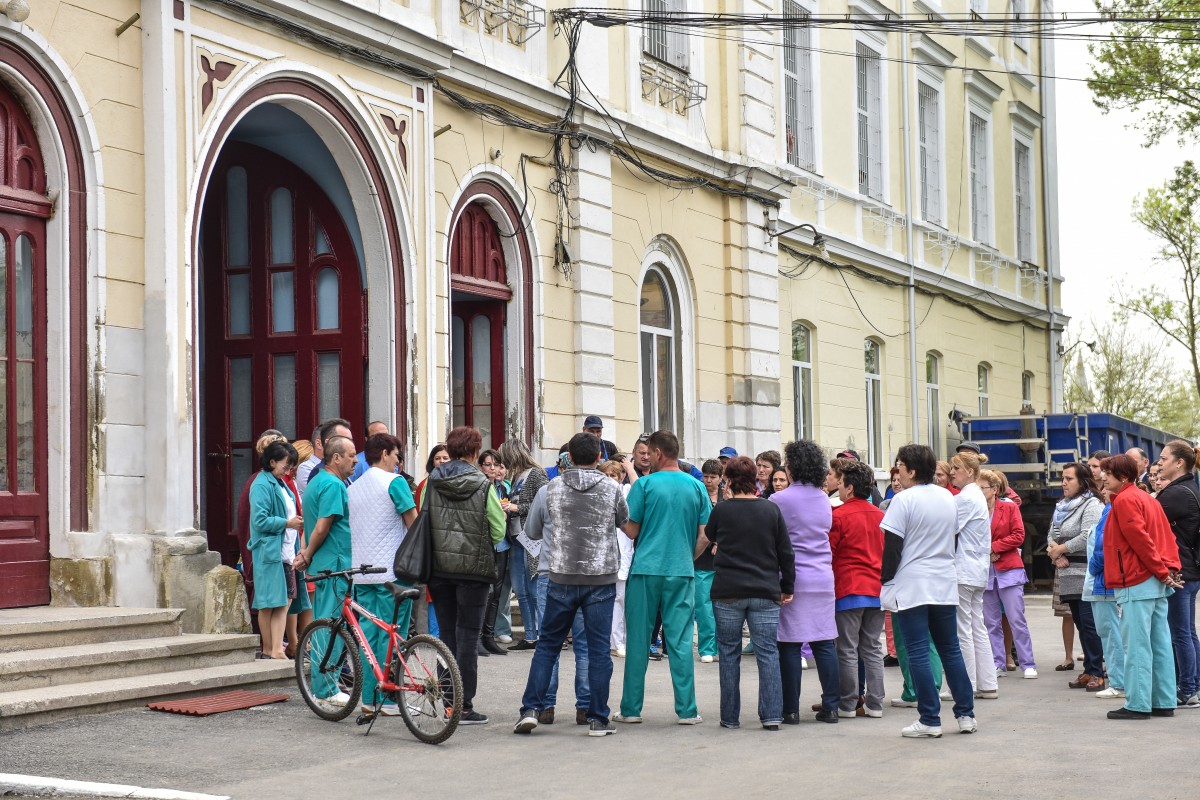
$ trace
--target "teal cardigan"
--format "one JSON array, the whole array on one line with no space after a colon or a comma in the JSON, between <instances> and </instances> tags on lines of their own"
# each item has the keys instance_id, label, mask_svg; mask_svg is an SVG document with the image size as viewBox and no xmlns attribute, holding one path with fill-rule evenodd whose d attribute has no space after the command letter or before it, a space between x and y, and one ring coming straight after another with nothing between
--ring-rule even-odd
<instances>
[{"instance_id":1,"label":"teal cardigan","mask_svg":"<svg viewBox=\"0 0 1200 800\"><path fill-rule=\"evenodd\" d=\"M268 471L262 470L256 476L252 484L249 497L250 507L250 531L249 550L254 551L266 547L267 551L255 554L265 562L281 561L281 537L285 533L287 521L287 508L279 490L290 491L286 486Z\"/></svg>"}]
</instances>

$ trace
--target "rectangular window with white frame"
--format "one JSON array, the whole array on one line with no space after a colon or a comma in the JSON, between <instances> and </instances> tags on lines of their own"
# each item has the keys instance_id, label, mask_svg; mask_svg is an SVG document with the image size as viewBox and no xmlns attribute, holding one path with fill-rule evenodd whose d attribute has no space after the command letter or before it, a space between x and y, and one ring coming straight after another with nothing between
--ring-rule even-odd
<instances>
[{"instance_id":1,"label":"rectangular window with white frame","mask_svg":"<svg viewBox=\"0 0 1200 800\"><path fill-rule=\"evenodd\" d=\"M1015 195L1014 202L1016 218L1017 255L1020 262L1031 262L1035 260L1034 247L1033 195L1032 164L1032 150L1028 144L1017 138L1014 143L1014 181Z\"/></svg>"},{"instance_id":2,"label":"rectangular window with white frame","mask_svg":"<svg viewBox=\"0 0 1200 800\"><path fill-rule=\"evenodd\" d=\"M970 185L972 238L977 242L984 244L992 244L991 200L992 168L990 133L988 118L972 111L968 114L969 134Z\"/></svg>"},{"instance_id":3,"label":"rectangular window with white frame","mask_svg":"<svg viewBox=\"0 0 1200 800\"><path fill-rule=\"evenodd\" d=\"M802 322L794 321L792 328L792 357L795 412L795 436L797 440L811 440L813 436L813 370L812 347L812 330Z\"/></svg>"},{"instance_id":4,"label":"rectangular window with white frame","mask_svg":"<svg viewBox=\"0 0 1200 800\"><path fill-rule=\"evenodd\" d=\"M940 392L940 361L937 355L933 353L927 353L926 370L928 445L940 459L941 457Z\"/></svg>"},{"instance_id":5,"label":"rectangular window with white frame","mask_svg":"<svg viewBox=\"0 0 1200 800\"><path fill-rule=\"evenodd\" d=\"M942 224L942 148L940 91L925 82L918 82L919 164L920 200L923 219L934 224Z\"/></svg>"},{"instance_id":6,"label":"rectangular window with white frame","mask_svg":"<svg viewBox=\"0 0 1200 800\"><path fill-rule=\"evenodd\" d=\"M784 17L788 22L783 31L783 48L785 103L785 129L788 163L815 173L815 140L812 35L812 29L807 23L809 13L795 0L784 0L783 9Z\"/></svg>"},{"instance_id":7,"label":"rectangular window with white frame","mask_svg":"<svg viewBox=\"0 0 1200 800\"><path fill-rule=\"evenodd\" d=\"M882 71L880 53L862 42L858 42L856 52L856 89L858 193L883 201L883 168Z\"/></svg>"},{"instance_id":8,"label":"rectangular window with white frame","mask_svg":"<svg viewBox=\"0 0 1200 800\"><path fill-rule=\"evenodd\" d=\"M661 23L649 23L644 27L643 50L647 55L671 65L685 72L689 71L689 47L687 34L681 27L668 25ZM686 11L686 0L644 0L644 10L651 14L663 14L680 13Z\"/></svg>"},{"instance_id":9,"label":"rectangular window with white frame","mask_svg":"<svg viewBox=\"0 0 1200 800\"><path fill-rule=\"evenodd\" d=\"M881 348L877 342L867 339L864 343L865 384L867 423L867 443L868 463L874 466L882 465L884 461L882 411L882 402L883 398Z\"/></svg>"}]
</instances>

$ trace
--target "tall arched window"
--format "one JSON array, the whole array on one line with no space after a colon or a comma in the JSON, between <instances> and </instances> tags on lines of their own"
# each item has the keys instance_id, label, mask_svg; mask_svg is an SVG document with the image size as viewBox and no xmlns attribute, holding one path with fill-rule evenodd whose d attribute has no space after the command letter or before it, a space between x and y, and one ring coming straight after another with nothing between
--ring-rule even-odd
<instances>
[{"instance_id":1,"label":"tall arched window","mask_svg":"<svg viewBox=\"0 0 1200 800\"><path fill-rule=\"evenodd\" d=\"M980 363L977 368L978 386L978 416L988 416L990 403L989 399L990 367L985 363Z\"/></svg>"},{"instance_id":2,"label":"tall arched window","mask_svg":"<svg viewBox=\"0 0 1200 800\"><path fill-rule=\"evenodd\" d=\"M940 395L940 358L935 352L928 352L926 362L927 414L927 423L928 433L927 440L930 447L940 459L941 456Z\"/></svg>"},{"instance_id":3,"label":"tall arched window","mask_svg":"<svg viewBox=\"0 0 1200 800\"><path fill-rule=\"evenodd\" d=\"M647 431L662 429L676 431L678 398L677 373L678 310L671 280L663 270L654 265L647 272L642 285L640 300L640 350L643 429Z\"/></svg>"},{"instance_id":4,"label":"tall arched window","mask_svg":"<svg viewBox=\"0 0 1200 800\"><path fill-rule=\"evenodd\" d=\"M867 425L867 444L868 462L873 466L881 466L884 462L882 428L882 370L881 347L878 342L868 339L864 341L864 355Z\"/></svg>"},{"instance_id":5,"label":"tall arched window","mask_svg":"<svg viewBox=\"0 0 1200 800\"><path fill-rule=\"evenodd\" d=\"M797 440L813 438L813 381L812 330L802 322L795 320L792 324L792 364L795 413L795 436Z\"/></svg>"}]
</instances>

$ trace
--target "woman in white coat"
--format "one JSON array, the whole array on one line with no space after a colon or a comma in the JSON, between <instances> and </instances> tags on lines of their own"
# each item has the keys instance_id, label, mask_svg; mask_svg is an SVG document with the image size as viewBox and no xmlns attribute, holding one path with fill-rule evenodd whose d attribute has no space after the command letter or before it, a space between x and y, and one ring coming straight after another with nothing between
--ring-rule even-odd
<instances>
[{"instance_id":1,"label":"woman in white coat","mask_svg":"<svg viewBox=\"0 0 1200 800\"><path fill-rule=\"evenodd\" d=\"M959 452L950 461L950 481L959 491L955 498L958 529L955 556L959 598L957 617L958 636L963 659L977 699L995 699L998 695L997 677L993 665L993 656L983 613L983 594L987 581L991 550L990 516L985 498L976 483L985 457L971 452Z\"/></svg>"}]
</instances>

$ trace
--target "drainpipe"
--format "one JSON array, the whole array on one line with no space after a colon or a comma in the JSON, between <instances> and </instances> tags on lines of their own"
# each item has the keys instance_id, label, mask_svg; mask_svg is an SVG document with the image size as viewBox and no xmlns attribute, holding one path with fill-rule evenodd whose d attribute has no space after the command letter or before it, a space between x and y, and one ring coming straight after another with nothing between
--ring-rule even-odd
<instances>
[{"instance_id":1,"label":"drainpipe","mask_svg":"<svg viewBox=\"0 0 1200 800\"><path fill-rule=\"evenodd\" d=\"M1039 37L1041 113L1043 117L1041 129L1041 159L1043 186L1043 217L1047 283L1046 302L1048 315L1047 340L1050 392L1050 409L1052 413L1062 412L1060 365L1056 339L1057 316L1055 309L1055 286L1058 275L1058 191L1057 174L1052 165L1056 162L1057 141L1055 81L1050 76L1054 75L1055 63L1053 40L1048 37ZM1043 0L1043 14L1053 15L1053 0Z\"/></svg>"},{"instance_id":2,"label":"drainpipe","mask_svg":"<svg viewBox=\"0 0 1200 800\"><path fill-rule=\"evenodd\" d=\"M912 173L910 76L907 61L910 50L910 35L906 27L901 34L902 105L903 123L901 127L902 136L906 213L906 259L909 269L909 277L907 290L909 355L910 361L912 423L912 442L920 442L920 392L917 349L916 288L913 217L914 199ZM907 0L901 0L900 14L903 19L907 13Z\"/></svg>"}]
</instances>

